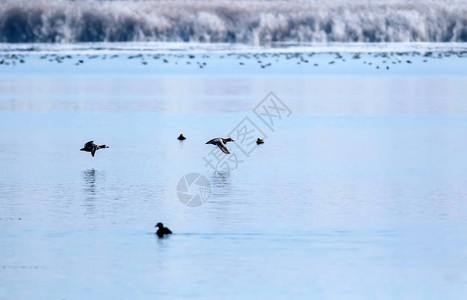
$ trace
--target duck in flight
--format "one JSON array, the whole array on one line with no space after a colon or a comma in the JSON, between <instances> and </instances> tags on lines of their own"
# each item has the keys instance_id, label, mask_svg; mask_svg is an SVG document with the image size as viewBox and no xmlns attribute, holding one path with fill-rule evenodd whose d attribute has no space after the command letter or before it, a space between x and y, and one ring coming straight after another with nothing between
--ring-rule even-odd
<instances>
[{"instance_id":1,"label":"duck in flight","mask_svg":"<svg viewBox=\"0 0 467 300\"><path fill-rule=\"evenodd\" d=\"M225 144L228 142L233 142L233 139L229 138L225 139L221 138L216 138L211 140L205 143L208 144L212 144L217 146L226 154L230 154L230 153L227 148Z\"/></svg>"},{"instance_id":2,"label":"duck in flight","mask_svg":"<svg viewBox=\"0 0 467 300\"><path fill-rule=\"evenodd\" d=\"M260 144L264 144L264 140L259 138L257 138L256 144L259 145Z\"/></svg>"},{"instance_id":3,"label":"duck in flight","mask_svg":"<svg viewBox=\"0 0 467 300\"><path fill-rule=\"evenodd\" d=\"M163 224L159 222L158 224L153 227L157 227L159 229L156 232L156 233L159 238L161 238L165 235L170 234L172 234L172 231L168 228L163 226Z\"/></svg>"},{"instance_id":4,"label":"duck in flight","mask_svg":"<svg viewBox=\"0 0 467 300\"><path fill-rule=\"evenodd\" d=\"M99 145L99 146L94 143L94 141L90 141L86 143L82 149L79 150L82 151L91 152L91 154L94 158L95 153L98 149L109 148L107 145Z\"/></svg>"},{"instance_id":5,"label":"duck in flight","mask_svg":"<svg viewBox=\"0 0 467 300\"><path fill-rule=\"evenodd\" d=\"M181 141L184 140L186 140L186 137L183 136L183 134L180 134L180 135L177 139Z\"/></svg>"}]
</instances>

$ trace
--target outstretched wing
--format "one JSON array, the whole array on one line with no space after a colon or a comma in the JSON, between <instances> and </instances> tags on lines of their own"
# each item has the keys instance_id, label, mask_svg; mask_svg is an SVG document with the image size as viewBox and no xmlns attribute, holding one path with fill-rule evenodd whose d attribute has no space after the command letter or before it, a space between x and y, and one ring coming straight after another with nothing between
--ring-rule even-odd
<instances>
[{"instance_id":1,"label":"outstretched wing","mask_svg":"<svg viewBox=\"0 0 467 300\"><path fill-rule=\"evenodd\" d=\"M91 152L91 153L94 158L95 153L97 149L97 147L92 147Z\"/></svg>"},{"instance_id":2,"label":"outstretched wing","mask_svg":"<svg viewBox=\"0 0 467 300\"><path fill-rule=\"evenodd\" d=\"M216 144L219 139L220 138L216 138L212 139L209 141L205 143L207 144Z\"/></svg>"},{"instance_id":3,"label":"outstretched wing","mask_svg":"<svg viewBox=\"0 0 467 300\"><path fill-rule=\"evenodd\" d=\"M84 148L86 148L92 146L92 145L94 142L95 141L91 141L87 142L84 146Z\"/></svg>"},{"instance_id":4,"label":"outstretched wing","mask_svg":"<svg viewBox=\"0 0 467 300\"><path fill-rule=\"evenodd\" d=\"M222 151L223 152L226 154L230 154L230 153L223 142L222 141L219 141L218 143L217 141L217 145Z\"/></svg>"}]
</instances>

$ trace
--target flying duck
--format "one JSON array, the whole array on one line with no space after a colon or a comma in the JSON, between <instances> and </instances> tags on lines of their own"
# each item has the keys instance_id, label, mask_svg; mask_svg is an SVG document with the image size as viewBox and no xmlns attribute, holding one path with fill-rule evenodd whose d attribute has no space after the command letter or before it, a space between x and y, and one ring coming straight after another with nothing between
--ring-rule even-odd
<instances>
[{"instance_id":1,"label":"flying duck","mask_svg":"<svg viewBox=\"0 0 467 300\"><path fill-rule=\"evenodd\" d=\"M186 139L187 138L182 135L184 134L180 134L180 135L177 139L181 141Z\"/></svg>"},{"instance_id":2,"label":"flying duck","mask_svg":"<svg viewBox=\"0 0 467 300\"><path fill-rule=\"evenodd\" d=\"M257 138L256 144L259 145L260 144L264 144L264 143L263 139Z\"/></svg>"},{"instance_id":3,"label":"flying duck","mask_svg":"<svg viewBox=\"0 0 467 300\"><path fill-rule=\"evenodd\" d=\"M225 139L221 138L215 138L211 140L205 143L208 144L212 144L217 146L226 154L230 154L230 153L227 148L225 144L228 142L233 142L233 139L229 138Z\"/></svg>"},{"instance_id":4,"label":"flying duck","mask_svg":"<svg viewBox=\"0 0 467 300\"><path fill-rule=\"evenodd\" d=\"M94 143L94 141L90 141L86 143L82 149L79 150L82 151L91 152L91 154L94 158L95 152L99 149L106 148L110 148L106 145L99 145L99 146Z\"/></svg>"},{"instance_id":5,"label":"flying duck","mask_svg":"<svg viewBox=\"0 0 467 300\"><path fill-rule=\"evenodd\" d=\"M163 226L163 224L159 222L158 224L153 227L157 227L158 229L156 233L159 238L161 238L165 235L170 234L172 234L172 231L168 228Z\"/></svg>"}]
</instances>

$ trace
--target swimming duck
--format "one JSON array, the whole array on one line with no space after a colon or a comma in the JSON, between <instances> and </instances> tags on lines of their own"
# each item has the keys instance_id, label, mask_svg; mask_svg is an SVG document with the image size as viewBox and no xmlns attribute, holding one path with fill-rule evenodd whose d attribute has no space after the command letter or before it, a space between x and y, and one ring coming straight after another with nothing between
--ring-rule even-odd
<instances>
[{"instance_id":1,"label":"swimming duck","mask_svg":"<svg viewBox=\"0 0 467 300\"><path fill-rule=\"evenodd\" d=\"M109 147L105 145L101 145L99 146L94 143L94 141L90 141L86 143L82 149L79 150L82 151L91 152L91 154L94 158L95 152L99 149L105 148L109 148Z\"/></svg>"},{"instance_id":2,"label":"swimming duck","mask_svg":"<svg viewBox=\"0 0 467 300\"><path fill-rule=\"evenodd\" d=\"M172 234L172 231L166 227L164 227L162 223L159 222L158 224L153 227L157 227L158 229L156 233L159 238L161 238L165 235L170 234Z\"/></svg>"},{"instance_id":3,"label":"swimming duck","mask_svg":"<svg viewBox=\"0 0 467 300\"><path fill-rule=\"evenodd\" d=\"M264 144L264 143L263 139L257 138L256 144L259 145L260 144Z\"/></svg>"},{"instance_id":4,"label":"swimming duck","mask_svg":"<svg viewBox=\"0 0 467 300\"><path fill-rule=\"evenodd\" d=\"M183 141L181 140L185 140L187 138L182 135L184 134L180 134L180 136L176 139Z\"/></svg>"},{"instance_id":5,"label":"swimming duck","mask_svg":"<svg viewBox=\"0 0 467 300\"><path fill-rule=\"evenodd\" d=\"M225 143L226 144L228 142L233 142L233 139L229 138L225 139L221 138L216 138L211 140L205 143L208 144L212 144L217 146L226 154L230 154L230 153L226 147Z\"/></svg>"}]
</instances>

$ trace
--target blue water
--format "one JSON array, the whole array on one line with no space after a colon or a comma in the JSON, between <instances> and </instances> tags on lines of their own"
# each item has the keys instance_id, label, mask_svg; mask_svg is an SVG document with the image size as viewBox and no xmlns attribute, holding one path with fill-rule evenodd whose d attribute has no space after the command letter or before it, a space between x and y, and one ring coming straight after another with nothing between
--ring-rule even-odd
<instances>
[{"instance_id":1,"label":"blue water","mask_svg":"<svg viewBox=\"0 0 467 300\"><path fill-rule=\"evenodd\" d=\"M372 53L355 60L350 52L337 59L335 54L302 55L287 59L286 55L240 58L236 55L205 53L190 59L186 54L127 58L140 52L92 57L74 53L61 63L40 58L45 54L30 52L21 63L0 66L0 264L0 299L164 298L228 298L464 299L467 293L467 208L466 204L467 152L467 59L456 55L425 56L412 54L393 54L385 58ZM224 137L247 116L268 136L235 170L215 172L206 167L203 159L213 147L204 143L213 137ZM180 178L191 171L203 174L211 183L211 196L200 207L187 207L177 199L176 187ZM251 110L272 90L291 110L290 116L283 115L270 130ZM98 150L95 157L79 150L89 139L111 148ZM168 238L157 239L153 225L161 221L175 233ZM233 155L242 155L235 143L227 144ZM181 132L188 138L183 143L175 139Z\"/></svg>"}]
</instances>

